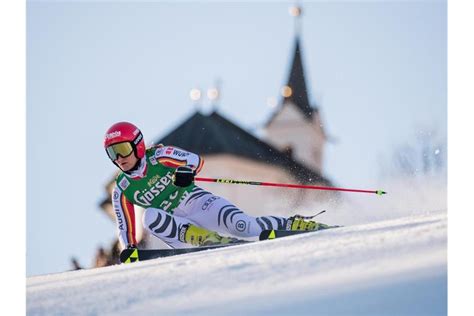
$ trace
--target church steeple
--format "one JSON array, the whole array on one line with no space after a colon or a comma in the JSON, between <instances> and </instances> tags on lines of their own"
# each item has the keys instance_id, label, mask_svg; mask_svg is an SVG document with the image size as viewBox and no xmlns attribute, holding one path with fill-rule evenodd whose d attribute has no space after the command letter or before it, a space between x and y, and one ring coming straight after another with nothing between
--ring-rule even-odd
<instances>
[{"instance_id":1,"label":"church steeple","mask_svg":"<svg viewBox=\"0 0 474 316\"><path fill-rule=\"evenodd\" d=\"M293 53L286 84L282 87L281 92L282 97L278 107L271 116L265 126L265 136L266 140L282 151L291 155L297 160L316 171L322 172L324 145L325 147L326 138L318 109L311 106L308 94L308 88L304 69L301 42L301 33L302 29L301 20L301 7L296 5L290 8L290 14L293 16L295 24L295 31Z\"/></svg>"},{"instance_id":2,"label":"church steeple","mask_svg":"<svg viewBox=\"0 0 474 316\"><path fill-rule=\"evenodd\" d=\"M304 72L303 64L302 59L300 39L297 33L295 40L293 59L287 83L282 90L283 99L283 103L291 102L296 105L298 109L302 111L305 116L311 120L314 110L309 103L308 92Z\"/></svg>"}]
</instances>

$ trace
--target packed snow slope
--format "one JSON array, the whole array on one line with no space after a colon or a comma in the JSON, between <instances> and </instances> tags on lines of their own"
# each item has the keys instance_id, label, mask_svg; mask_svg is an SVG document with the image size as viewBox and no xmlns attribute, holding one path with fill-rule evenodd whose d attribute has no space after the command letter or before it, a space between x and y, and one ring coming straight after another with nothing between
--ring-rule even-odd
<instances>
[{"instance_id":1,"label":"packed snow slope","mask_svg":"<svg viewBox=\"0 0 474 316\"><path fill-rule=\"evenodd\" d=\"M286 314L337 315L445 315L447 311L447 218L445 210L400 218L350 226L296 236L185 255L110 267L31 277L27 279L27 315L168 315L173 314L198 315L276 315Z\"/></svg>"}]
</instances>

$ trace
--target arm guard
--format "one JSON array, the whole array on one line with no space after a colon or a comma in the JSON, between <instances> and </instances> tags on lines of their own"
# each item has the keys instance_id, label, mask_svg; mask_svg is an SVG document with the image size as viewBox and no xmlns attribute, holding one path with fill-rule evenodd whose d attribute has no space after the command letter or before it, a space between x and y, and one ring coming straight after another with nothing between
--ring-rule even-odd
<instances>
[{"instance_id":1,"label":"arm guard","mask_svg":"<svg viewBox=\"0 0 474 316\"><path fill-rule=\"evenodd\" d=\"M123 248L125 248L129 245L136 245L135 226L135 213L133 204L129 201L127 199L119 187L115 186L112 195L112 202L114 210L116 217L116 221L118 229L118 234L119 240Z\"/></svg>"},{"instance_id":2,"label":"arm guard","mask_svg":"<svg viewBox=\"0 0 474 316\"><path fill-rule=\"evenodd\" d=\"M200 156L196 154L182 149L177 147L171 146L163 146L165 147L158 148L155 153L155 158L162 164L166 166L176 168L182 166L187 166L191 168L197 174L201 171L204 161Z\"/></svg>"}]
</instances>

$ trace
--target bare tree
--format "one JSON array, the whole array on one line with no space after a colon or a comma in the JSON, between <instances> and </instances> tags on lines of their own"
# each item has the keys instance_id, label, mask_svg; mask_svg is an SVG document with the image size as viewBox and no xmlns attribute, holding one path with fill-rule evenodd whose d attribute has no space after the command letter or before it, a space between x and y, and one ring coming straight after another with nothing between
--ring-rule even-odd
<instances>
[{"instance_id":1,"label":"bare tree","mask_svg":"<svg viewBox=\"0 0 474 316\"><path fill-rule=\"evenodd\" d=\"M405 143L397 146L389 154L388 163L384 163L383 159L379 159L381 167L381 174L386 176L397 177L401 176L406 177L413 177L429 175L444 175L447 170L447 144L446 135L441 134L436 128L429 129L418 129L414 137L409 140Z\"/></svg>"}]
</instances>

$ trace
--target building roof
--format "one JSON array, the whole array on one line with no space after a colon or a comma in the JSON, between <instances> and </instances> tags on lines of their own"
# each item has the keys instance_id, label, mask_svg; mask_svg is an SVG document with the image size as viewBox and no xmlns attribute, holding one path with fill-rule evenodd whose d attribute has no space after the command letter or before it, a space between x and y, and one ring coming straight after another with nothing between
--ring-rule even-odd
<instances>
[{"instance_id":1,"label":"building roof","mask_svg":"<svg viewBox=\"0 0 474 316\"><path fill-rule=\"evenodd\" d=\"M196 112L172 131L165 136L155 141L154 143L161 143L165 145L173 145L201 155L224 154L229 154L277 166L286 170L296 178L300 183L323 183L331 186L330 181L325 178L319 173L304 166L279 150L249 133L225 118L216 112L206 115Z\"/></svg>"}]
</instances>

